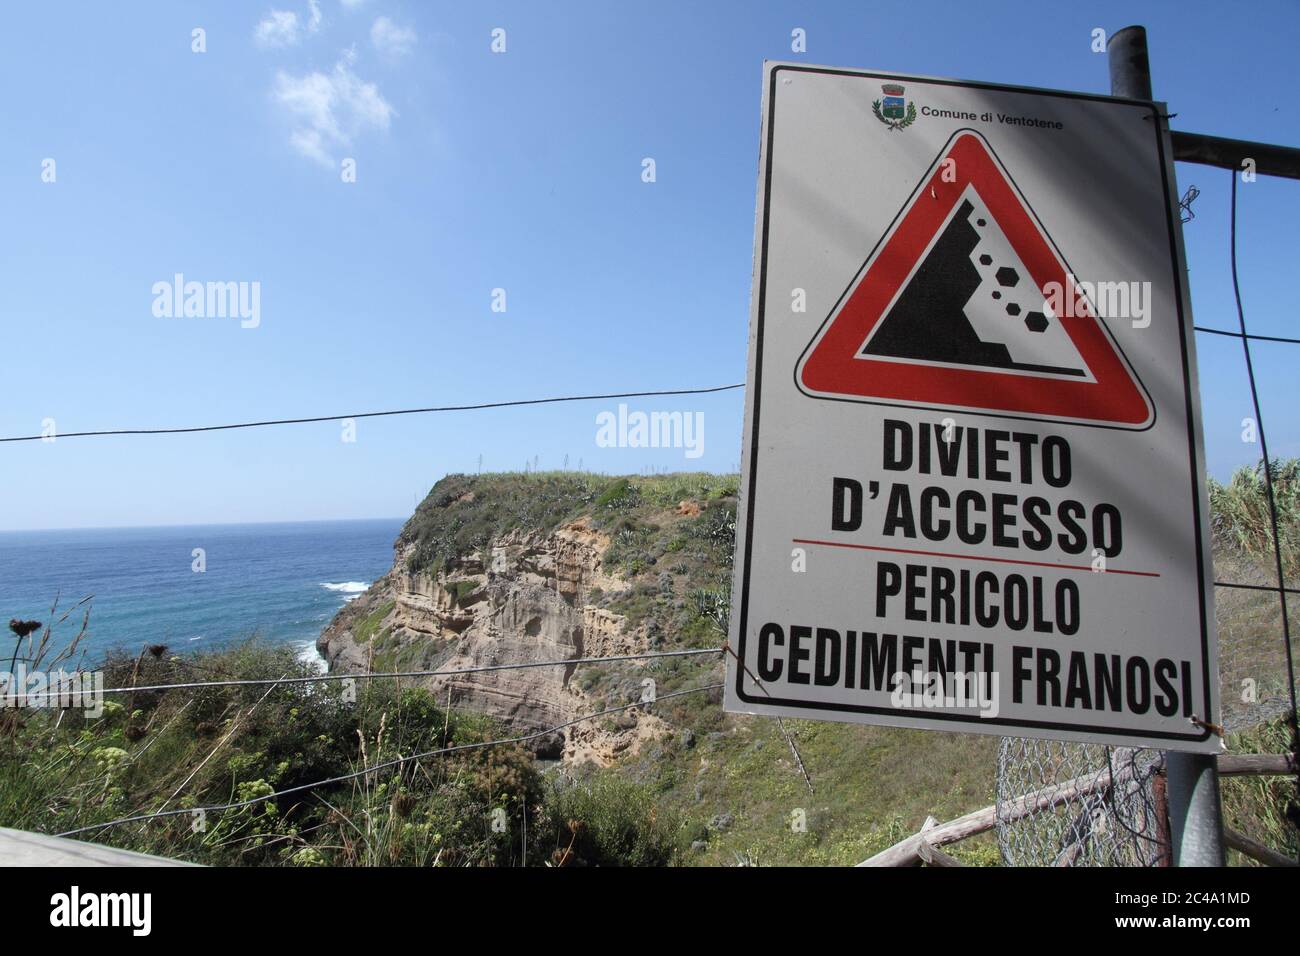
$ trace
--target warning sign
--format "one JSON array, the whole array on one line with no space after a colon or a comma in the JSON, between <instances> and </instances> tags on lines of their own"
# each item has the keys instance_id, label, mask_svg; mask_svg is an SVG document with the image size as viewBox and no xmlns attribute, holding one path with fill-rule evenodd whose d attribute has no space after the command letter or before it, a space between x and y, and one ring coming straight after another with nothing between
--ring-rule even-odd
<instances>
[{"instance_id":1,"label":"warning sign","mask_svg":"<svg viewBox=\"0 0 1300 956\"><path fill-rule=\"evenodd\" d=\"M1206 751L1217 751L1218 691L1199 412L1170 147L1158 103L790 65L767 65L746 435L725 705L734 711Z\"/></svg>"},{"instance_id":2,"label":"warning sign","mask_svg":"<svg viewBox=\"0 0 1300 956\"><path fill-rule=\"evenodd\" d=\"M798 375L802 389L813 395L992 412L1141 428L1151 424L1152 406L1131 369L1085 297L1080 297L1073 275L979 132L962 130L955 134L861 273L811 345Z\"/></svg>"}]
</instances>

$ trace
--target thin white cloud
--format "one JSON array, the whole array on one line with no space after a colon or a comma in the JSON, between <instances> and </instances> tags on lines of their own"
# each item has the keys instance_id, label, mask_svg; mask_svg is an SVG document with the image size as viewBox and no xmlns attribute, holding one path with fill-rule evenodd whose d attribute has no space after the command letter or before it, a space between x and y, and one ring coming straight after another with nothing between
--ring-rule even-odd
<instances>
[{"instance_id":1,"label":"thin white cloud","mask_svg":"<svg viewBox=\"0 0 1300 956\"><path fill-rule=\"evenodd\" d=\"M417 41L417 36L413 29L397 25L385 15L374 20L370 34L372 43L381 56L391 59L398 59L411 53Z\"/></svg>"},{"instance_id":2,"label":"thin white cloud","mask_svg":"<svg viewBox=\"0 0 1300 956\"><path fill-rule=\"evenodd\" d=\"M299 40L299 23L297 13L290 11L273 10L257 24L254 33L254 41L263 48L281 48L297 44Z\"/></svg>"},{"instance_id":3,"label":"thin white cloud","mask_svg":"<svg viewBox=\"0 0 1300 956\"><path fill-rule=\"evenodd\" d=\"M341 0L343 7L349 9L355 9L360 7L365 4L369 0Z\"/></svg>"},{"instance_id":4,"label":"thin white cloud","mask_svg":"<svg viewBox=\"0 0 1300 956\"><path fill-rule=\"evenodd\" d=\"M272 10L255 26L254 39L257 44L266 49L277 49L297 45L301 39L303 27L297 12L281 10ZM322 14L319 0L307 0L308 8L307 32L314 33L320 29Z\"/></svg>"},{"instance_id":5,"label":"thin white cloud","mask_svg":"<svg viewBox=\"0 0 1300 956\"><path fill-rule=\"evenodd\" d=\"M396 113L391 104L385 100L376 84L362 80L353 69L355 54L347 50L329 74L313 72L297 76L281 71L277 73L273 97L293 118L295 125L290 136L291 145L303 155L323 165L336 166L335 151L352 145L356 137L368 130L387 130Z\"/></svg>"}]
</instances>

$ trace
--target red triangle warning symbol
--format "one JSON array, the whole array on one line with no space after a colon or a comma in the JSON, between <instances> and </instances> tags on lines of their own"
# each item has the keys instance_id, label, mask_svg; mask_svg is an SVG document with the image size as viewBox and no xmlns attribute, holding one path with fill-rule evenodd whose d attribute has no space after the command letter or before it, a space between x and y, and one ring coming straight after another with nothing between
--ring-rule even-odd
<instances>
[{"instance_id":1,"label":"red triangle warning symbol","mask_svg":"<svg viewBox=\"0 0 1300 956\"><path fill-rule=\"evenodd\" d=\"M795 374L799 388L814 397L1136 429L1150 427L1155 410L1142 384L1091 303L1076 291L1072 272L982 135L963 129L954 135L802 355Z\"/></svg>"}]
</instances>

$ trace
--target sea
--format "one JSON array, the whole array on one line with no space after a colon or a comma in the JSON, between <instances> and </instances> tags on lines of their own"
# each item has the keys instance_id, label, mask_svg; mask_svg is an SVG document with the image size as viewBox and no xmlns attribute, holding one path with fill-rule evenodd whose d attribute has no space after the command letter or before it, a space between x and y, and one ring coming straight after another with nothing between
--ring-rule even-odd
<instances>
[{"instance_id":1,"label":"sea","mask_svg":"<svg viewBox=\"0 0 1300 956\"><path fill-rule=\"evenodd\" d=\"M89 600L55 628L51 647L75 637L87 606L91 613L83 645L86 666L95 666L109 650L120 649L136 654L144 644L166 644L171 653L218 649L254 636L269 643L291 645L302 660L325 667L314 647L317 636L338 610L391 567L394 542L404 521L397 519L0 532L0 626L12 619L55 621L84 598ZM8 627L0 627L0 649L10 650Z\"/></svg>"}]
</instances>

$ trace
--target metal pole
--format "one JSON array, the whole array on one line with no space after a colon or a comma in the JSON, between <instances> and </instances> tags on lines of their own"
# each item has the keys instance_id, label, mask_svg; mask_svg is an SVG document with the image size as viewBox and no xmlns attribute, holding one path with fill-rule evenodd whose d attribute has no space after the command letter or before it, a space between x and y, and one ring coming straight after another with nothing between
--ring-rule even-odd
<instances>
[{"instance_id":1,"label":"metal pole","mask_svg":"<svg viewBox=\"0 0 1300 956\"><path fill-rule=\"evenodd\" d=\"M1254 160L1256 174L1300 179L1300 149L1290 147L1176 131L1170 131L1175 160L1237 170L1241 170L1245 159Z\"/></svg>"},{"instance_id":2,"label":"metal pole","mask_svg":"<svg viewBox=\"0 0 1300 956\"><path fill-rule=\"evenodd\" d=\"M1177 131L1170 131L1175 160L1240 170L1244 160L1250 158L1255 164L1255 173L1300 180L1300 149L1276 145ZM1117 31L1108 39L1107 48L1111 95L1144 100L1152 99L1151 77L1145 30L1142 26L1130 26Z\"/></svg>"},{"instance_id":3,"label":"metal pole","mask_svg":"<svg viewBox=\"0 0 1300 956\"><path fill-rule=\"evenodd\" d=\"M1111 95L1134 99L1151 100L1153 96L1145 28L1135 24L1115 32L1107 39L1107 49Z\"/></svg>"},{"instance_id":4,"label":"metal pole","mask_svg":"<svg viewBox=\"0 0 1300 956\"><path fill-rule=\"evenodd\" d=\"M1168 813L1173 864L1177 866L1224 866L1225 860L1222 837L1222 822L1216 756L1168 751L1165 755L1167 776ZM1144 100L1153 99L1145 27L1135 25L1123 28L1110 36L1107 45L1111 95Z\"/></svg>"},{"instance_id":5,"label":"metal pole","mask_svg":"<svg viewBox=\"0 0 1300 956\"><path fill-rule=\"evenodd\" d=\"M1225 866L1219 783L1215 756L1211 755L1166 751L1166 761L1170 832L1174 866Z\"/></svg>"}]
</instances>

